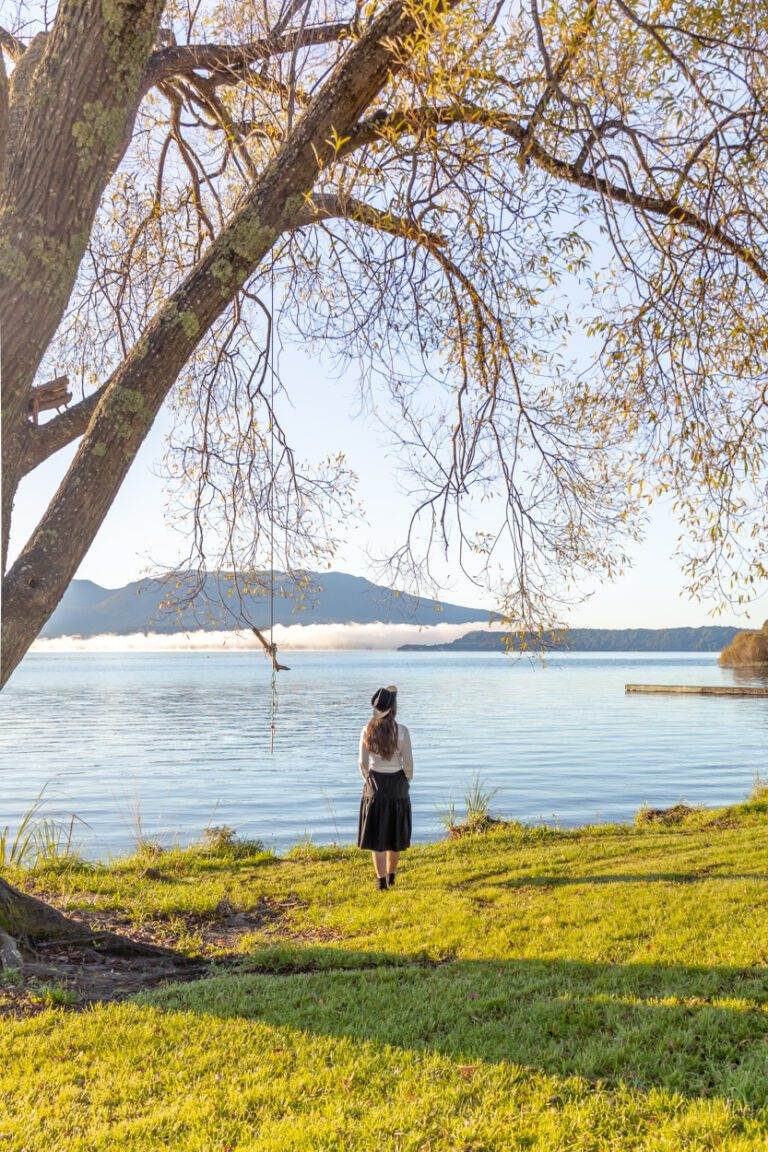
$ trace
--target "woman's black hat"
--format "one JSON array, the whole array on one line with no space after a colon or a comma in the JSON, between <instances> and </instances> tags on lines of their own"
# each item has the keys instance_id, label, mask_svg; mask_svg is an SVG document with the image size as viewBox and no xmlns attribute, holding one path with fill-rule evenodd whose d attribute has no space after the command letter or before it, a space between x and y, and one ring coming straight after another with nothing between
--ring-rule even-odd
<instances>
[{"instance_id":1,"label":"woman's black hat","mask_svg":"<svg viewBox=\"0 0 768 1152\"><path fill-rule=\"evenodd\" d=\"M392 685L378 689L371 698L371 704L377 714L383 715L389 712L396 702L397 690L396 686Z\"/></svg>"}]
</instances>

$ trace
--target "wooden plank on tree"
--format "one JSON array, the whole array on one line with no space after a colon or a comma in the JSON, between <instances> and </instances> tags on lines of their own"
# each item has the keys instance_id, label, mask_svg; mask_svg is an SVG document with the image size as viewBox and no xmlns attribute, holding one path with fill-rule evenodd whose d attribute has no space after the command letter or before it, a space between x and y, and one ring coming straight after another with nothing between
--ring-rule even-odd
<instances>
[{"instance_id":1,"label":"wooden plank on tree","mask_svg":"<svg viewBox=\"0 0 768 1152\"><path fill-rule=\"evenodd\" d=\"M63 375L41 385L32 386L29 403L29 413L34 423L38 422L39 413L54 409L58 410L68 405L72 399L72 394L69 389L69 376Z\"/></svg>"},{"instance_id":2,"label":"wooden plank on tree","mask_svg":"<svg viewBox=\"0 0 768 1152\"><path fill-rule=\"evenodd\" d=\"M758 697L768 697L768 686L682 685L645 684L625 684L625 694L669 694L715 696Z\"/></svg>"}]
</instances>

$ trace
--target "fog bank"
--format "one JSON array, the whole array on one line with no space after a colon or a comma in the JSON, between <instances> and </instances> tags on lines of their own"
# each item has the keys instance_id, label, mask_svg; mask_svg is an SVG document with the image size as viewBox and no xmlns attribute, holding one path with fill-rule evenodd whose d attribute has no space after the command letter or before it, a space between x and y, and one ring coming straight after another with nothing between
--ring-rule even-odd
<instances>
[{"instance_id":1,"label":"fog bank","mask_svg":"<svg viewBox=\"0 0 768 1152\"><path fill-rule=\"evenodd\" d=\"M499 626L475 622L463 624L439 624L428 626L401 624L300 624L275 626L275 641L281 650L392 650L406 643L433 644L449 642L474 630L491 628L498 630ZM138 633L126 635L105 634L87 638L69 636L35 640L32 652L43 653L92 652L235 651L260 651L260 644L250 632L200 631L170 634Z\"/></svg>"}]
</instances>

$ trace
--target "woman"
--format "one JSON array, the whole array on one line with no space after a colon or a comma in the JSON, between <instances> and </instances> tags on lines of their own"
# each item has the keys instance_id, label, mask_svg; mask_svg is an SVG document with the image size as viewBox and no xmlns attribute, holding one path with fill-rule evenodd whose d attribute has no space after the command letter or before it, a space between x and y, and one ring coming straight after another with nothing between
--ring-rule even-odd
<instances>
[{"instance_id":1,"label":"woman","mask_svg":"<svg viewBox=\"0 0 768 1152\"><path fill-rule=\"evenodd\" d=\"M377 690L372 699L373 715L360 735L359 768L365 782L360 808L358 847L371 850L379 891L394 886L399 853L410 846L412 823L409 783L413 776L413 761L409 729L396 721L397 691L395 685Z\"/></svg>"}]
</instances>

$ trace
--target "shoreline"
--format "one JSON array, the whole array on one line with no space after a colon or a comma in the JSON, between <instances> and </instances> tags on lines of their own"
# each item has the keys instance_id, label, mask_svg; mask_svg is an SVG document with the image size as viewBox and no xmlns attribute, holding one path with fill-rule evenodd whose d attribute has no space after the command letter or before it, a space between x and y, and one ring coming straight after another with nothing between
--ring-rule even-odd
<instances>
[{"instance_id":1,"label":"shoreline","mask_svg":"<svg viewBox=\"0 0 768 1152\"><path fill-rule=\"evenodd\" d=\"M749 795L728 803L713 805L690 804L683 799L662 808L644 802L626 819L610 819L573 823L545 819L523 820L498 814L486 807L473 819L458 819L440 835L413 840L407 852L429 850L471 836L480 836L488 834L561 837L566 840L587 836L620 836L654 825L661 828L676 827L691 820L702 822L719 818L724 813L738 813L764 803L768 820L768 788L758 779ZM244 847L260 856L282 861L305 857L317 859L359 855L367 858L368 853L358 848L354 840L317 840L310 836L300 837L287 846L277 847L257 836L251 836L232 826L209 824L185 841L177 839L164 842L161 835L148 834L132 848L96 855L81 851L84 846L73 839L70 852L61 858L61 863L108 871L132 865L138 860L182 857L202 852L210 841L220 839L238 849ZM57 817L41 817L40 824L49 820L61 825L62 819ZM33 864L28 871L36 871Z\"/></svg>"}]
</instances>

